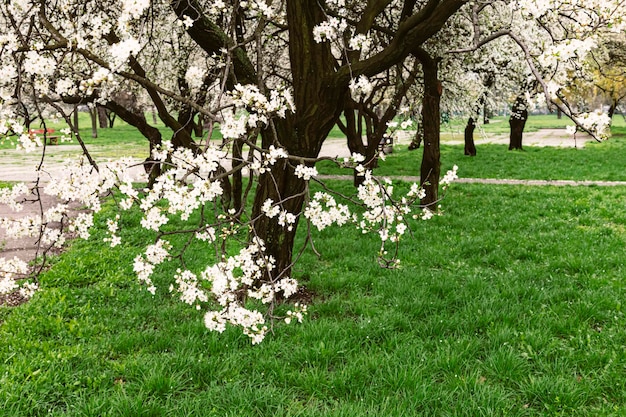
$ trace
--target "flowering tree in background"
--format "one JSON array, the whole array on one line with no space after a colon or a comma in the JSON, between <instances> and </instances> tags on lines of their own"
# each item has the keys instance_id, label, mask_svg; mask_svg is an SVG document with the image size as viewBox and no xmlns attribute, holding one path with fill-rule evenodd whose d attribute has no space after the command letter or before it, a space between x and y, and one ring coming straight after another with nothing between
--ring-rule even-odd
<instances>
[{"instance_id":1,"label":"flowering tree in background","mask_svg":"<svg viewBox=\"0 0 626 417\"><path fill-rule=\"evenodd\" d=\"M320 182L321 192L310 192L310 181L317 182L315 165L324 140L345 110L374 96L371 79L383 82L414 76L414 58L421 63L425 80L434 69L434 81L426 81L424 91L438 99L442 92L437 77L438 61L427 43L457 14L485 13L489 9L465 0L348 0L224 1L182 0L54 1L17 0L0 4L0 26L6 29L0 37L0 134L16 140L25 151L42 151L42 164L32 190L60 197L62 203L36 217L15 221L2 219L2 226L13 235L38 235L42 245L61 246L68 231L88 239L94 213L101 211L101 197L115 192L120 212L108 220L108 242L114 247L121 243L120 218L126 210L141 209L141 226L152 233L142 253L135 258L133 268L140 282L154 294L153 274L163 262L176 259L182 267L172 278L171 292L202 311L207 328L222 332L228 323L241 327L255 344L263 339L277 299L287 298L297 292L297 282L292 276L296 231L301 220L320 230L335 224L352 223L365 232L373 231L381 238L380 262L385 266L395 266L394 250L388 255L385 244L396 246L407 229L407 218L428 218L433 213L419 204L427 196L417 183L403 195L395 195L393 185L375 178L363 165L366 156L358 154L335 163L362 172L363 180L352 202L362 208L353 211ZM35 122L45 130L47 122L57 116L73 126L66 104L102 104L135 127L149 140L151 155L144 163L150 172L148 189L136 189L128 168L137 162L127 159L104 164L92 158L77 129L69 131L83 148L83 158L67 165L65 178L46 178L46 140L28 131ZM14 278L31 271L21 262L3 259L0 293L19 288L31 294L35 286ZM122 99L124 92L147 98L171 133L169 140L146 120L144 113ZM529 3L487 2L495 8L503 6L521 22L543 17L529 14ZM0 191L0 201L20 209L19 201L31 191L20 185ZM206 253L206 266L196 270L186 269L186 251L194 244ZM89 211L68 222L66 202L80 201ZM298 305L286 313L285 321L301 320L306 308ZM391 112L377 119L376 136L384 133L381 123L392 118L398 105L391 105ZM488 17L471 22L474 29L491 26ZM472 50L478 49L484 40L481 32L476 33ZM217 126L224 140L218 143L209 139ZM538 72L532 53L525 54L534 74ZM453 170L440 181L445 187L457 174ZM439 178L438 170L427 174L431 185ZM551 1L550 8L579 7ZM428 112L438 112L439 108L424 99ZM195 137L206 123L208 133L199 138ZM47 226L55 221L65 226L58 230ZM559 93L544 83L545 93Z\"/></svg>"}]
</instances>

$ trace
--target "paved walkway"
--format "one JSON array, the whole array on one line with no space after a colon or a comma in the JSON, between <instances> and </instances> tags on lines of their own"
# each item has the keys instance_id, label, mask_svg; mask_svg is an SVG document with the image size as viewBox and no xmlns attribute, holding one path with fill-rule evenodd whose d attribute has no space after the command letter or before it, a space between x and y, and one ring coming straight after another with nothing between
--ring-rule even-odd
<instances>
[{"instance_id":1,"label":"paved walkway","mask_svg":"<svg viewBox=\"0 0 626 417\"><path fill-rule=\"evenodd\" d=\"M597 181L551 180L530 180L508 179L471 178L458 178L453 183L475 183L501 185L517 185L540 186L626 186L626 181ZM315 177L324 180L353 180L353 176L349 175L320 175ZM407 182L419 182L420 176L384 176L389 179Z\"/></svg>"}]
</instances>

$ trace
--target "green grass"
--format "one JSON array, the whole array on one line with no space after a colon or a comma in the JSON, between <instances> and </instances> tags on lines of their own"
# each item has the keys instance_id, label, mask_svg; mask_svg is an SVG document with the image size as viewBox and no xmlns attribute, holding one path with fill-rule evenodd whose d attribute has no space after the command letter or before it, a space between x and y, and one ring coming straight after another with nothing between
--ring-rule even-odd
<instances>
[{"instance_id":1,"label":"green grass","mask_svg":"<svg viewBox=\"0 0 626 417\"><path fill-rule=\"evenodd\" d=\"M588 142L584 148L526 147L524 151L508 151L508 145L488 144L477 145L477 157L464 156L464 145L441 145L441 153L442 171L448 170L455 164L459 166L459 176L469 178L504 178L517 179L626 181L626 125L620 116L615 121L612 138L604 142ZM393 176L418 176L422 155L421 149L408 151L407 146L395 145L393 154L387 156L386 161L379 161L379 168L375 170L376 175ZM324 162L317 167L321 174L350 174L346 170L336 169L332 163Z\"/></svg>"},{"instance_id":2,"label":"green grass","mask_svg":"<svg viewBox=\"0 0 626 417\"><path fill-rule=\"evenodd\" d=\"M304 324L293 326L278 325L260 346L251 346L247 338L233 328L220 335L206 331L199 313L168 296L165 276L177 267L171 264L155 277L160 288L155 297L139 289L131 269L143 237L137 228L138 214L123 221L124 246L112 249L101 243L101 230L89 244L76 240L41 279L42 290L27 304L14 309L0 308L0 416L511 416L617 416L626 415L626 319L623 306L626 293L626 269L623 249L626 242L626 187L534 187L503 185L455 184L443 202L445 215L426 222L411 222L414 237L405 241L401 251L402 268L386 271L376 266L377 240L347 227L315 233L316 248L323 254L320 260L308 251L293 273L316 295ZM493 146L493 160L504 157L508 171L483 171L508 176L517 173L540 171L545 162L554 170L581 180L594 173L598 178L617 179L623 151L619 134L613 140L571 153L584 156L574 168L564 148L545 155L539 151L513 152ZM463 171L477 172L490 150L482 145L476 158L464 158L460 147L450 147L443 165L457 163ZM604 162L587 171L582 162L603 148ZM191 247L190 267L198 267L206 252L201 247ZM349 182L337 182L332 185L347 193L352 191ZM524 158L515 166L509 156Z\"/></svg>"},{"instance_id":3,"label":"green grass","mask_svg":"<svg viewBox=\"0 0 626 417\"><path fill-rule=\"evenodd\" d=\"M137 289L130 265L136 250L136 235L120 250L76 242L42 279L43 288L33 301L13 311L0 328L0 415L14 416L164 416L263 416L456 415L460 416L621 415L626 411L626 386L622 375L626 366L626 321L622 307L626 286L622 252L626 239L625 188L543 188L457 184L445 202L446 216L411 225L416 236L402 249L402 269L385 271L375 266L376 241L348 228L316 234L317 246L324 256L319 261L309 252L295 273L317 295L303 326L278 326L262 345L254 347L235 329L218 336L204 329L199 314L168 297L164 288L154 297Z\"/></svg>"}]
</instances>

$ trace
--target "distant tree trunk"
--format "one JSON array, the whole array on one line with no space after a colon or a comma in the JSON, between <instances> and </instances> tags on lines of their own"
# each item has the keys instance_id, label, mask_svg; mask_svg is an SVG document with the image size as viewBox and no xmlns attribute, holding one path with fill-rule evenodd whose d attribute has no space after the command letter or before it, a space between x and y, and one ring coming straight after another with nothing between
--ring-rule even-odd
<instances>
[{"instance_id":1,"label":"distant tree trunk","mask_svg":"<svg viewBox=\"0 0 626 417\"><path fill-rule=\"evenodd\" d=\"M107 116L108 118L109 123L109 128L113 128L114 127L114 123L117 115L115 112L109 112Z\"/></svg>"},{"instance_id":2,"label":"distant tree trunk","mask_svg":"<svg viewBox=\"0 0 626 417\"><path fill-rule=\"evenodd\" d=\"M561 120L560 119L562 118L562 113L561 109L557 107L557 119Z\"/></svg>"},{"instance_id":3,"label":"distant tree trunk","mask_svg":"<svg viewBox=\"0 0 626 417\"><path fill-rule=\"evenodd\" d=\"M203 136L204 130L204 117L202 113L198 114L198 120L196 124L194 126L194 135L199 138Z\"/></svg>"},{"instance_id":4,"label":"distant tree trunk","mask_svg":"<svg viewBox=\"0 0 626 417\"><path fill-rule=\"evenodd\" d=\"M346 135L348 148L351 154L357 153L365 157L365 163L362 165L367 169L372 170L378 166L378 161L377 154L378 144L374 136L373 132L366 132L367 140L367 145L363 141L363 115L359 110L355 111L354 107L347 104L344 113L346 124L344 125L339 119L338 125L344 134ZM356 188L364 181L364 177L354 170L353 175L353 183Z\"/></svg>"},{"instance_id":5,"label":"distant tree trunk","mask_svg":"<svg viewBox=\"0 0 626 417\"><path fill-rule=\"evenodd\" d=\"M109 127L107 112L106 108L102 106L96 106L99 124L99 127L103 129Z\"/></svg>"},{"instance_id":6,"label":"distant tree trunk","mask_svg":"<svg viewBox=\"0 0 626 417\"><path fill-rule=\"evenodd\" d=\"M417 127L414 137L408 146L408 150L410 151L421 148L420 147L423 139L423 133L421 129L421 125Z\"/></svg>"},{"instance_id":7,"label":"distant tree trunk","mask_svg":"<svg viewBox=\"0 0 626 417\"><path fill-rule=\"evenodd\" d=\"M465 145L464 152L465 155L476 156L476 149L473 134L476 126L473 118L470 117L464 132Z\"/></svg>"},{"instance_id":8,"label":"distant tree trunk","mask_svg":"<svg viewBox=\"0 0 626 417\"><path fill-rule=\"evenodd\" d=\"M75 130L77 130L78 132L79 126L78 107L78 105L74 105L73 118L74 126Z\"/></svg>"},{"instance_id":9,"label":"distant tree trunk","mask_svg":"<svg viewBox=\"0 0 626 417\"><path fill-rule=\"evenodd\" d=\"M237 170L232 176L232 196L233 208L238 212L242 209L243 186L243 176L241 170ZM234 140L232 145L233 161L233 165L238 164L243 164L243 151L244 141L240 139Z\"/></svg>"},{"instance_id":10,"label":"distant tree trunk","mask_svg":"<svg viewBox=\"0 0 626 417\"><path fill-rule=\"evenodd\" d=\"M161 169L159 165L155 163L151 157L152 150L156 147L162 145L162 139L161 132L156 128L147 124L144 112L135 112L114 101L110 101L105 105L111 112L120 115L120 118L129 124L137 128L141 133L149 142L149 155L144 162L144 167L149 177L149 187L153 184L155 179L161 174Z\"/></svg>"},{"instance_id":11,"label":"distant tree trunk","mask_svg":"<svg viewBox=\"0 0 626 417\"><path fill-rule=\"evenodd\" d=\"M442 91L442 85L438 78L438 64L440 59L431 57L426 51L420 48L415 54L422 64L423 73L424 91L422 109L422 122L424 134L423 141L423 157L420 172L420 178L421 184L426 192L426 196L421 201L422 205L429 206L433 206L438 200L438 195L440 171L440 127L441 123L440 112L440 102Z\"/></svg>"},{"instance_id":12,"label":"distant tree trunk","mask_svg":"<svg viewBox=\"0 0 626 417\"><path fill-rule=\"evenodd\" d=\"M608 115L611 121L613 121L612 120L617 108L618 102L617 100L612 100L612 102L608 110Z\"/></svg>"},{"instance_id":13,"label":"distant tree trunk","mask_svg":"<svg viewBox=\"0 0 626 417\"><path fill-rule=\"evenodd\" d=\"M522 150L522 144L523 132L528 115L523 99L518 98L513 106L511 115L509 120L510 128L510 139L509 150Z\"/></svg>"},{"instance_id":14,"label":"distant tree trunk","mask_svg":"<svg viewBox=\"0 0 626 417\"><path fill-rule=\"evenodd\" d=\"M97 114L97 110L94 106L94 108L90 107L89 110L90 117L91 121L92 134L92 138L97 138L98 136L98 128L97 121L98 123Z\"/></svg>"}]
</instances>

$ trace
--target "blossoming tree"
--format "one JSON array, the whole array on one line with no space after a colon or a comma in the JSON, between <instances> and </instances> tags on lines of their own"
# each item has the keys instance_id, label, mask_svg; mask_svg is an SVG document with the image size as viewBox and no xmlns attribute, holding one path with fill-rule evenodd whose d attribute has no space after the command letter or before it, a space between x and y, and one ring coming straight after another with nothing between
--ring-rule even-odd
<instances>
[{"instance_id":1,"label":"blossoming tree","mask_svg":"<svg viewBox=\"0 0 626 417\"><path fill-rule=\"evenodd\" d=\"M223 331L228 323L241 327L256 344L267 334L266 316L272 316L277 298L289 298L297 289L297 282L291 275L297 226L302 222L321 230L334 224L352 223L365 232L374 231L381 239L380 263L394 266L394 255L388 256L384 244L396 245L407 229L406 219L431 216L418 205L425 194L416 183L403 195L395 195L393 185L376 179L363 166L364 156L357 154L335 163L361 172L364 178L352 201L363 208L354 213L320 182L323 191L311 194L310 181L317 181L315 164L324 141L346 107L347 99L372 90L369 80L405 62L412 53L423 63L429 60L420 49L454 16L474 4L466 0L288 0L284 1L162 0L117 0L104 3L94 0L14 0L0 4L0 93L0 134L14 139L27 151L42 151L42 161L33 190L58 196L63 202L35 217L2 220L2 226L15 235L39 235L42 245L62 245L67 230L89 238L94 212L101 211L101 198L114 192L120 211L107 221L110 246L121 244L120 218L128 210L141 209L141 226L153 234L132 265L139 280L153 294L156 290L152 277L162 263L176 258L182 267L172 278L171 290L185 302L204 312L205 325L212 330ZM68 164L65 178L46 178L46 123L54 116L73 124L64 104L93 103L107 106L149 139L151 154L145 163L150 172L150 188L136 189L127 168L135 162L128 159L102 164L91 156L77 129L64 132L63 139L73 134L85 153L77 163ZM126 90L147 97L172 135L169 141L139 113L115 98ZM0 293L21 287L26 294L35 287L15 278L30 271L24 262L1 260ZM205 248L206 266L197 270L186 269L186 250L192 243ZM29 188L21 185L0 191L0 201L18 209ZM68 223L66 202L79 201L90 210ZM296 306L283 317L288 322L301 319L306 307ZM193 134L207 120L208 133L198 140ZM29 130L35 121L43 127L43 138ZM386 34L384 42L369 42L375 31ZM218 127L224 141L211 141L213 130ZM457 176L453 170L440 181L445 185ZM64 225L61 230L47 227L55 221ZM245 206L251 192L252 207ZM184 226L173 227L174 218Z\"/></svg>"}]
</instances>

